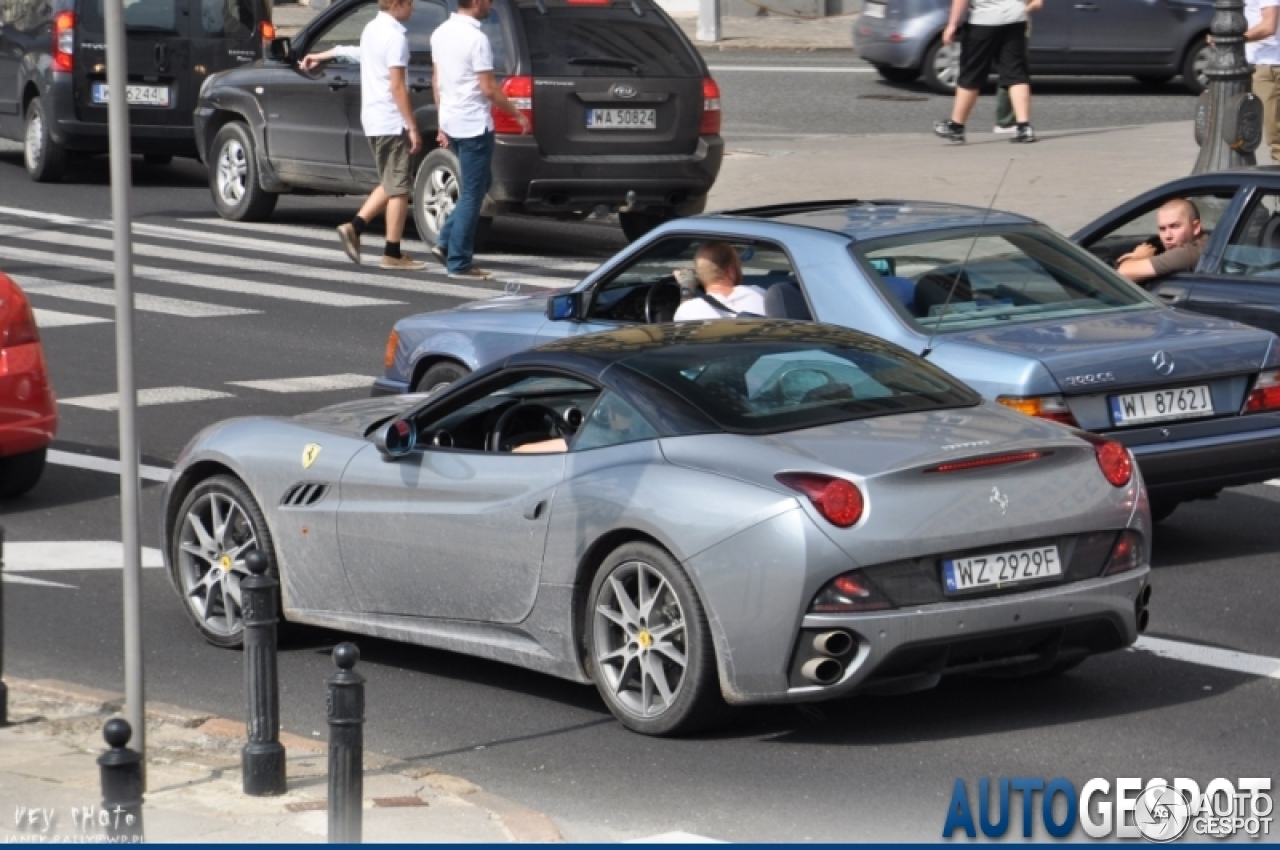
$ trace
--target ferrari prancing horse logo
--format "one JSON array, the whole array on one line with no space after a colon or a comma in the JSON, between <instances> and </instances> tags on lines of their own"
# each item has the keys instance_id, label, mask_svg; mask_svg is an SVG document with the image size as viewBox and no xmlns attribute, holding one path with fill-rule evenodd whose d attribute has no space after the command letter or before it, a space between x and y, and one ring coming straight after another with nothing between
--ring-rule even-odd
<instances>
[{"instance_id":1,"label":"ferrari prancing horse logo","mask_svg":"<svg viewBox=\"0 0 1280 850\"><path fill-rule=\"evenodd\" d=\"M310 443L304 447L302 455L302 465L304 469L309 469L314 463L321 451L321 446L314 443Z\"/></svg>"}]
</instances>

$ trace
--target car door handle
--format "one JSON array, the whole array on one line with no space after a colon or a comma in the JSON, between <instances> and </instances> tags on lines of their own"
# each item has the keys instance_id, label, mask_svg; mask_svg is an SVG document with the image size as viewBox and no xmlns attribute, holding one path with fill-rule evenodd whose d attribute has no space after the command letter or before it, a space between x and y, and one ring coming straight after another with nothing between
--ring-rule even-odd
<instances>
[{"instance_id":1,"label":"car door handle","mask_svg":"<svg viewBox=\"0 0 1280 850\"><path fill-rule=\"evenodd\" d=\"M541 500L536 503L526 507L523 513L524 518L531 520L536 520L540 518L542 512L546 505L546 500Z\"/></svg>"},{"instance_id":2,"label":"car door handle","mask_svg":"<svg viewBox=\"0 0 1280 850\"><path fill-rule=\"evenodd\" d=\"M335 78L329 82L329 88L333 91L338 91L339 89L347 87L349 84L346 80L339 78Z\"/></svg>"},{"instance_id":3,"label":"car door handle","mask_svg":"<svg viewBox=\"0 0 1280 850\"><path fill-rule=\"evenodd\" d=\"M1097 11L1098 9L1097 5L1090 3L1080 3L1074 5L1074 9L1082 11Z\"/></svg>"}]
</instances>

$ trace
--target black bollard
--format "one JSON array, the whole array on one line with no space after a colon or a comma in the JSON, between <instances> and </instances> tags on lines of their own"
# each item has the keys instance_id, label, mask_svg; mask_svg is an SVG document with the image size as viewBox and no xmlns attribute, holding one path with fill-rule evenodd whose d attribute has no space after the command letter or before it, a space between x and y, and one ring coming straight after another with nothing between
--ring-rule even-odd
<instances>
[{"instance_id":1,"label":"black bollard","mask_svg":"<svg viewBox=\"0 0 1280 850\"><path fill-rule=\"evenodd\" d=\"M333 650L333 661L339 669L327 679L328 691L327 703L329 730L328 788L328 843L359 843L362 839L363 767L364 678L352 669L359 659L358 646L345 641Z\"/></svg>"},{"instance_id":2,"label":"black bollard","mask_svg":"<svg viewBox=\"0 0 1280 850\"><path fill-rule=\"evenodd\" d=\"M279 741L279 701L277 647L278 582L267 574L268 558L256 548L245 553L245 564L251 575L240 582L244 630L245 689L247 704L247 743L242 750L242 782L244 794L254 796L271 796L286 792L286 753Z\"/></svg>"},{"instance_id":3,"label":"black bollard","mask_svg":"<svg viewBox=\"0 0 1280 850\"><path fill-rule=\"evenodd\" d=\"M126 746L132 735L132 730L128 722L116 717L105 724L103 733L110 750L98 758L102 791L102 811L105 815L107 837L115 841L139 842L143 840L143 767L141 755Z\"/></svg>"},{"instance_id":4,"label":"black bollard","mask_svg":"<svg viewBox=\"0 0 1280 850\"><path fill-rule=\"evenodd\" d=\"M3 577L4 561L3 553L4 543L4 529L0 526L0 727L6 726L8 722L7 717L7 686L3 680L3 656L4 634L4 581Z\"/></svg>"}]
</instances>

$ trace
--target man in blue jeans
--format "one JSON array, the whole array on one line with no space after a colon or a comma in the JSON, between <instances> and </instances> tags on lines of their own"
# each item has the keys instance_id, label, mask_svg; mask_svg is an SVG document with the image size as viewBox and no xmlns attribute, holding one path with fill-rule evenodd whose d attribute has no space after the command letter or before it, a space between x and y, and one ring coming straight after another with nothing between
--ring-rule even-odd
<instances>
[{"instance_id":1,"label":"man in blue jeans","mask_svg":"<svg viewBox=\"0 0 1280 850\"><path fill-rule=\"evenodd\" d=\"M441 147L453 147L461 169L458 202L440 231L437 243L431 250L432 255L446 266L450 279L487 280L493 275L472 264L475 234L483 202L491 181L490 167L494 148L494 127L490 107L500 109L515 119L524 134L532 130L530 119L506 97L494 78L491 44L479 25L490 13L493 0L459 0L458 11L432 33L433 87L438 108L439 130L437 140Z\"/></svg>"}]
</instances>

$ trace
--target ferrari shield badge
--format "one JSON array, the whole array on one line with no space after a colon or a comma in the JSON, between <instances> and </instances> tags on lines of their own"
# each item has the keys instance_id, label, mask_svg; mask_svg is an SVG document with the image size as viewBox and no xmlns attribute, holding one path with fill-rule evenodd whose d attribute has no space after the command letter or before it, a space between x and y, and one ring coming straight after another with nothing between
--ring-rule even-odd
<instances>
[{"instance_id":1,"label":"ferrari shield badge","mask_svg":"<svg viewBox=\"0 0 1280 850\"><path fill-rule=\"evenodd\" d=\"M321 446L314 443L310 443L304 447L302 455L302 465L304 469L309 469L313 464L321 452Z\"/></svg>"}]
</instances>

